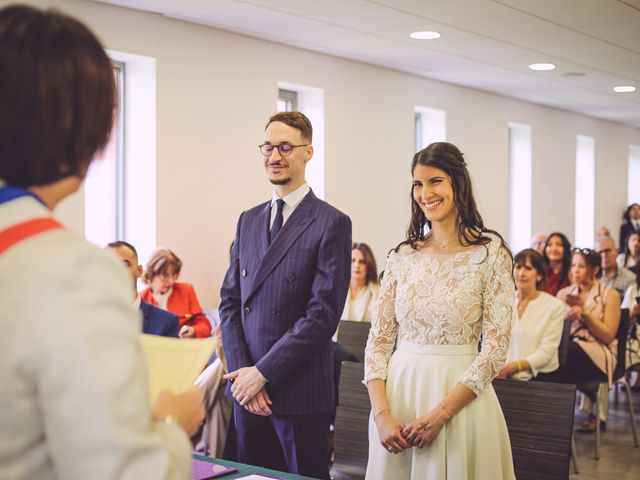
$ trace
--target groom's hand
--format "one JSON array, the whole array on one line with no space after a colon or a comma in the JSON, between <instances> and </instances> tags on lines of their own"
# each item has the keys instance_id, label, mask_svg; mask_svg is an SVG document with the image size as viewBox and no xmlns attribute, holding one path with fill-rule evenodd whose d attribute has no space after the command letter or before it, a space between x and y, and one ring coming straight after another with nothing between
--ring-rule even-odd
<instances>
[{"instance_id":1,"label":"groom's hand","mask_svg":"<svg viewBox=\"0 0 640 480\"><path fill-rule=\"evenodd\" d=\"M231 389L233 397L243 406L245 405L265 386L266 380L255 366L250 367L244 367L224 375L225 379L233 382Z\"/></svg>"}]
</instances>

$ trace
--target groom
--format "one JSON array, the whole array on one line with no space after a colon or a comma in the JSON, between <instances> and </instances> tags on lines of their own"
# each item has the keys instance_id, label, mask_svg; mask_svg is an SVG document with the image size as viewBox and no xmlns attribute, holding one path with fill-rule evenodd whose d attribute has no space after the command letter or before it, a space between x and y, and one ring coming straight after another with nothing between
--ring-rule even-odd
<instances>
[{"instance_id":1,"label":"groom","mask_svg":"<svg viewBox=\"0 0 640 480\"><path fill-rule=\"evenodd\" d=\"M330 413L335 405L331 338L337 327L349 284L351 253L351 222L349 217L315 196L305 181L305 167L313 155L311 122L301 112L282 112L271 117L267 124L261 151L268 179L275 187L271 200L242 213L239 219L229 267L221 291L220 315L223 344L229 367L229 392L233 397L235 424L237 431L239 461L316 478L329 478L327 456Z\"/></svg>"}]
</instances>

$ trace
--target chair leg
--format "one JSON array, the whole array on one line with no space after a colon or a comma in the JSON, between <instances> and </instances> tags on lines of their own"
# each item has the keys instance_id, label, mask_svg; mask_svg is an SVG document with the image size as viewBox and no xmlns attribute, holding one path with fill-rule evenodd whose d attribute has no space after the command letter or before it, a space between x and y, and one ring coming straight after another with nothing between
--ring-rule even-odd
<instances>
[{"instance_id":1,"label":"chair leg","mask_svg":"<svg viewBox=\"0 0 640 480\"><path fill-rule=\"evenodd\" d=\"M630 386L624 376L620 379L616 380L615 384L619 384L623 386L627 397L627 402L629 406L629 411L631 422L634 444L635 448L639 446L638 441L636 429L635 416L633 404L633 400L631 394Z\"/></svg>"},{"instance_id":2,"label":"chair leg","mask_svg":"<svg viewBox=\"0 0 640 480\"><path fill-rule=\"evenodd\" d=\"M595 454L594 456L595 460L599 460L600 456L600 419L599 415L600 409L600 391L603 384L600 384L596 392L595 412L596 420L596 435Z\"/></svg>"},{"instance_id":3,"label":"chair leg","mask_svg":"<svg viewBox=\"0 0 640 480\"><path fill-rule=\"evenodd\" d=\"M579 474L579 472L577 454L574 437L573 433L572 432L571 441L571 460L573 464L575 474Z\"/></svg>"}]
</instances>

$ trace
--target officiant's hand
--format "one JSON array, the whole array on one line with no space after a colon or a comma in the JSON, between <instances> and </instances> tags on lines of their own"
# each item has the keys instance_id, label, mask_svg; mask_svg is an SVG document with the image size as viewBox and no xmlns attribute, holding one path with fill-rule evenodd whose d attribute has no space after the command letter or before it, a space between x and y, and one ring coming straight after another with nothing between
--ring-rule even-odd
<instances>
[{"instance_id":1,"label":"officiant's hand","mask_svg":"<svg viewBox=\"0 0 640 480\"><path fill-rule=\"evenodd\" d=\"M429 412L413 421L403 429L402 434L412 446L420 448L431 443L435 438L450 418L439 405Z\"/></svg>"},{"instance_id":2,"label":"officiant's hand","mask_svg":"<svg viewBox=\"0 0 640 480\"><path fill-rule=\"evenodd\" d=\"M151 411L151 415L154 420L164 422L169 422L174 421L190 436L195 434L205 415L203 400L204 396L202 389L195 386L185 391L177 394L170 393L169 391L161 391L157 396Z\"/></svg>"},{"instance_id":3,"label":"officiant's hand","mask_svg":"<svg viewBox=\"0 0 640 480\"><path fill-rule=\"evenodd\" d=\"M405 439L402 434L402 429L406 426L396 418L392 416L388 409L387 409L374 417L374 421L376 425L381 445L388 451L395 454L403 451L411 446Z\"/></svg>"},{"instance_id":4,"label":"officiant's hand","mask_svg":"<svg viewBox=\"0 0 640 480\"><path fill-rule=\"evenodd\" d=\"M264 387L266 380L255 365L251 367L244 367L224 375L225 379L233 382L231 390L234 399L244 406Z\"/></svg>"}]
</instances>

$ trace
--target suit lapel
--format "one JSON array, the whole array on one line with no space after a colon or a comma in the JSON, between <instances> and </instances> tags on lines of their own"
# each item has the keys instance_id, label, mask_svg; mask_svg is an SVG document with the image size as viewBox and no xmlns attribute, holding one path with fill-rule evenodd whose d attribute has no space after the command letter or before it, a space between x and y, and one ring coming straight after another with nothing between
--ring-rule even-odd
<instances>
[{"instance_id":1,"label":"suit lapel","mask_svg":"<svg viewBox=\"0 0 640 480\"><path fill-rule=\"evenodd\" d=\"M249 289L246 299L252 296L266 278L281 261L297 238L314 222L315 218L312 214L314 204L317 200L314 194L310 191L292 213L283 226L271 245L268 246Z\"/></svg>"}]
</instances>

